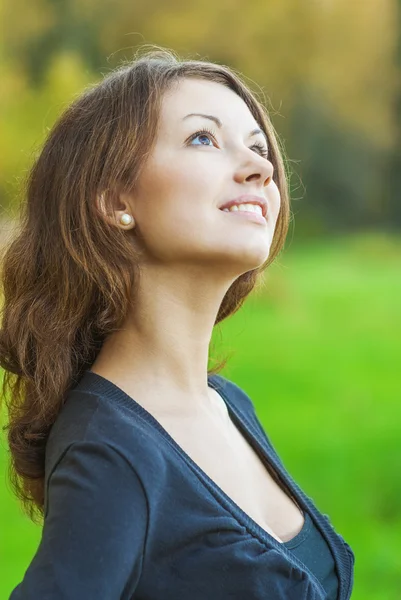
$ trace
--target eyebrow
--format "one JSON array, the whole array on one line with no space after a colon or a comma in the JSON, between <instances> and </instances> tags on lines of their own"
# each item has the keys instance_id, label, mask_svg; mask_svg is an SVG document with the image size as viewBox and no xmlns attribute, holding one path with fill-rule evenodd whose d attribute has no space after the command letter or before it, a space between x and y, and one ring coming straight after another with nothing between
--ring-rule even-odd
<instances>
[{"instance_id":1,"label":"eyebrow","mask_svg":"<svg viewBox=\"0 0 401 600\"><path fill-rule=\"evenodd\" d=\"M222 123L219 118L212 115L209 115L201 113L191 113L184 116L182 120L184 120L189 117L193 116L197 116L209 119L215 122L220 129L222 127ZM262 134L267 142L268 142L267 136L263 130L259 128L255 128L257 129L252 130L249 135L250 137L254 136L258 134Z\"/></svg>"}]
</instances>

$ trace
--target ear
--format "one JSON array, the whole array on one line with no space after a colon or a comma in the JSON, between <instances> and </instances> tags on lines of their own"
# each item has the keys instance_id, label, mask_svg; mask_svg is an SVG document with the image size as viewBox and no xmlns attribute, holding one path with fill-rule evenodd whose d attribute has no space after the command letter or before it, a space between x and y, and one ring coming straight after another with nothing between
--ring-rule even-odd
<instances>
[{"instance_id":1,"label":"ear","mask_svg":"<svg viewBox=\"0 0 401 600\"><path fill-rule=\"evenodd\" d=\"M121 225L121 218L125 213L133 217L132 210L129 202L129 198L128 194L112 192L105 190L97 194L95 203L96 209L106 222L113 225ZM125 224L123 228L127 228Z\"/></svg>"}]
</instances>

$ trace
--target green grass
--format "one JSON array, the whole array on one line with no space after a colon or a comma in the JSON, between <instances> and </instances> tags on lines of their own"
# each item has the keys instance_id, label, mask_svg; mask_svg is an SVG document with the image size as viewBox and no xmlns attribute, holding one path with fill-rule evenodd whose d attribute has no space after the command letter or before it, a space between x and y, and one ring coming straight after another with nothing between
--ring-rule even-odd
<instances>
[{"instance_id":1,"label":"green grass","mask_svg":"<svg viewBox=\"0 0 401 600\"><path fill-rule=\"evenodd\" d=\"M401 591L401 402L400 360L401 356L401 242L383 234L370 233L363 235L289 248L266 274L264 286L249 298L242 309L221 325L222 343L217 329L213 335L215 354L234 352L222 374L232 379L248 393L254 402L258 416L292 476L350 544L356 555L354 591L351 600L395 600ZM0 598L5 598L21 579L34 554L40 539L40 529L24 517L15 499L6 490L1 499L3 537L6 550L1 558L3 573L0 583ZM3 449L0 467L5 474L5 453Z\"/></svg>"}]
</instances>

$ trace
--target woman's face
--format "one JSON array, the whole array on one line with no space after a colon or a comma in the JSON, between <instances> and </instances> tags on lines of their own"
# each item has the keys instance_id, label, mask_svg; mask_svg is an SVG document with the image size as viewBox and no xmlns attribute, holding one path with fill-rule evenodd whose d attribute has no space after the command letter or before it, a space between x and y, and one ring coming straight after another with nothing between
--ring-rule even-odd
<instances>
[{"instance_id":1,"label":"woman's face","mask_svg":"<svg viewBox=\"0 0 401 600\"><path fill-rule=\"evenodd\" d=\"M137 188L128 201L136 223L135 237L144 252L144 264L189 265L210 269L215 267L237 276L262 264L268 257L280 206L280 197L277 186L273 181L273 166L253 144L260 144L267 151L267 142L263 133L250 136L250 132L259 126L243 100L228 88L215 82L198 79L183 79L163 97L159 129L155 145L142 172ZM241 194L252 194L265 197L268 203L267 221L260 223L240 215L222 211L218 207ZM217 117L222 123L221 129L212 120L198 116L186 117L190 113L201 113ZM214 134L204 133L193 136L196 132L206 128Z\"/></svg>"}]
</instances>

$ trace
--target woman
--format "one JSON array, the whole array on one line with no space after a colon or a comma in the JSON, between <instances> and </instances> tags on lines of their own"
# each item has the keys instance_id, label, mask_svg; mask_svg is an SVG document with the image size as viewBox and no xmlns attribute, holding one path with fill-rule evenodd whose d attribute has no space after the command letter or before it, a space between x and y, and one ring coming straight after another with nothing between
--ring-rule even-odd
<instances>
[{"instance_id":1,"label":"woman","mask_svg":"<svg viewBox=\"0 0 401 600\"><path fill-rule=\"evenodd\" d=\"M284 245L291 213L283 157L267 112L237 75L226 67L203 61L181 60L171 52L153 49L129 64L121 66L76 99L55 124L31 172L21 230L5 254L3 268L4 301L0 351L10 414L8 437L11 452L13 486L32 519L44 518L42 540L24 577L11 594L11 599L196 599L348 600L353 584L353 551L288 474L258 419L251 398L233 382L218 374L225 362L208 370L208 354L213 326L237 311Z\"/></svg>"}]
</instances>

